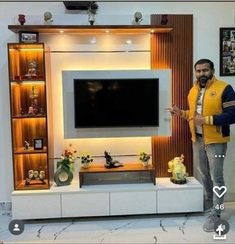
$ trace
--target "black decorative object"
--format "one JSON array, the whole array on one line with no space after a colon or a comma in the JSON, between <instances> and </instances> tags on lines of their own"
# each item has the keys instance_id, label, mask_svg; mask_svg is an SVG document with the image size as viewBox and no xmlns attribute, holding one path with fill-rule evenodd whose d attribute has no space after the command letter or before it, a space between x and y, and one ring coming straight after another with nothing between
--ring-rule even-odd
<instances>
[{"instance_id":1,"label":"black decorative object","mask_svg":"<svg viewBox=\"0 0 235 244\"><path fill-rule=\"evenodd\" d=\"M105 155L106 162L104 166L107 168L111 168L122 167L123 165L123 164L116 160L113 160L113 159L110 154L111 153L109 153L106 151L104 151L104 155Z\"/></svg>"},{"instance_id":2,"label":"black decorative object","mask_svg":"<svg viewBox=\"0 0 235 244\"><path fill-rule=\"evenodd\" d=\"M92 7L93 9L97 10L98 8L98 4L94 1L65 1L63 2L67 10L87 10Z\"/></svg>"},{"instance_id":3,"label":"black decorative object","mask_svg":"<svg viewBox=\"0 0 235 244\"><path fill-rule=\"evenodd\" d=\"M220 28L220 76L234 76L235 74L235 28Z\"/></svg>"},{"instance_id":4,"label":"black decorative object","mask_svg":"<svg viewBox=\"0 0 235 244\"><path fill-rule=\"evenodd\" d=\"M165 14L161 16L161 25L166 25L168 22L168 16L169 15Z\"/></svg>"}]
</instances>

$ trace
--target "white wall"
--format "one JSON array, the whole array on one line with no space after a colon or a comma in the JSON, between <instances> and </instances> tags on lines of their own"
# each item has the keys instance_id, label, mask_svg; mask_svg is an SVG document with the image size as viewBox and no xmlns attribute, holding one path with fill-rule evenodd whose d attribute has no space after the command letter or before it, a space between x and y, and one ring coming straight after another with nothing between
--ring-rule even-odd
<instances>
[{"instance_id":1,"label":"white wall","mask_svg":"<svg viewBox=\"0 0 235 244\"><path fill-rule=\"evenodd\" d=\"M132 2L128 3L114 3L109 2L105 3L99 3L99 8L97 20L98 24L119 24L126 20L128 25L135 11L141 11L146 16L150 14L194 14L194 61L200 58L211 58L215 63L216 72L218 75L219 67L219 27L229 27L234 26L234 3L204 3L200 2L190 3L166 3L160 2L136 3ZM42 16L45 11L50 11L55 15L60 15L59 19L68 21L70 17L64 15L65 11L63 3L50 2L34 3L1 3L0 4L0 51L1 55L0 64L1 83L0 92L0 119L1 123L0 130L0 153L1 157L0 164L0 202L5 201L10 201L10 194L13 188L12 168L11 147L11 138L9 112L9 95L8 75L7 58L6 43L18 41L17 35L7 29L8 24L15 24L16 16L20 13L26 14L26 20L34 20L29 16L38 16L38 19L42 19ZM231 135L232 142L229 144L228 155L225 162L225 178L228 188L228 196L235 198L235 179L234 175L235 169L235 153L233 149L235 146L235 126L232 126ZM71 18L73 24L80 24L86 22L86 15L76 15ZM233 77L222 77L229 82L235 87L235 82ZM149 66L149 64L143 63L143 67ZM77 17L77 23L75 20Z\"/></svg>"}]
</instances>

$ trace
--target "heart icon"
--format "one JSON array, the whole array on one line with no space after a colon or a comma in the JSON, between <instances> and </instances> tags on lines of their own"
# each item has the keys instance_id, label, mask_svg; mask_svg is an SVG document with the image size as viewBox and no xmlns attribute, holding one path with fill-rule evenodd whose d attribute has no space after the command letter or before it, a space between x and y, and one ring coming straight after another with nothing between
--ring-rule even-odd
<instances>
[{"instance_id":1,"label":"heart icon","mask_svg":"<svg viewBox=\"0 0 235 244\"><path fill-rule=\"evenodd\" d=\"M213 188L213 192L220 198L226 193L227 189L225 186L217 187L219 186L214 186Z\"/></svg>"}]
</instances>

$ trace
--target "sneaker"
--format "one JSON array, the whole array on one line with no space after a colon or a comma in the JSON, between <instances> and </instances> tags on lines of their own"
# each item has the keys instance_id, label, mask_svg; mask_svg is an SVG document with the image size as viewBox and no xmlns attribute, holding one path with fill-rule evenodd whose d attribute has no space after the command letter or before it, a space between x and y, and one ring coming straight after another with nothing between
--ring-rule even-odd
<instances>
[{"instance_id":1,"label":"sneaker","mask_svg":"<svg viewBox=\"0 0 235 244\"><path fill-rule=\"evenodd\" d=\"M220 217L218 215L214 214L210 215L209 215L206 221L203 226L203 230L206 232L214 232L214 228L215 224L219 219Z\"/></svg>"}]
</instances>

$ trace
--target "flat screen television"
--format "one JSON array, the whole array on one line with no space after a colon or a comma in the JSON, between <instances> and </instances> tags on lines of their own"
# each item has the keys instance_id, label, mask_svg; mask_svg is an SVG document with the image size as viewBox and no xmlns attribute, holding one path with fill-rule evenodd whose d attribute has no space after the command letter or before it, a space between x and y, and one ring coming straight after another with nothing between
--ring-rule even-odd
<instances>
[{"instance_id":1,"label":"flat screen television","mask_svg":"<svg viewBox=\"0 0 235 244\"><path fill-rule=\"evenodd\" d=\"M86 128L117 127L155 127L159 125L159 80L156 78L121 79L114 78L116 79L74 79L74 90L75 128Z\"/></svg>"}]
</instances>

